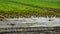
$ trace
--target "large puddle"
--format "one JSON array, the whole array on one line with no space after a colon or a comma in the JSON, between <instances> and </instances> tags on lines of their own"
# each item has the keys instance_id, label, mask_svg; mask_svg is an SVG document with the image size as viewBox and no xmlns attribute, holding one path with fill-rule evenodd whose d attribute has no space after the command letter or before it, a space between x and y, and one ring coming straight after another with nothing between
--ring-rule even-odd
<instances>
[{"instance_id":1,"label":"large puddle","mask_svg":"<svg viewBox=\"0 0 60 34\"><path fill-rule=\"evenodd\" d=\"M56 18L54 17L52 18L40 17L39 18L37 17L34 18L34 17L30 18L6 18L2 20L4 21L0 21L0 27L36 27L45 26L43 27L51 26L49 27L56 26L60 26L60 18ZM10 25L13 24L14 24L14 26Z\"/></svg>"}]
</instances>

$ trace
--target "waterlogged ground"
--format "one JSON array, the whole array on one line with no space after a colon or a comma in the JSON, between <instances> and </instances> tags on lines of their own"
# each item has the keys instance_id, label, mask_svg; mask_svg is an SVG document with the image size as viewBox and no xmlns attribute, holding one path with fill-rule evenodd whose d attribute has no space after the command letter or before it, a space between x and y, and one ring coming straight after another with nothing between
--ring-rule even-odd
<instances>
[{"instance_id":1,"label":"waterlogged ground","mask_svg":"<svg viewBox=\"0 0 60 34\"><path fill-rule=\"evenodd\" d=\"M38 17L40 18L36 17L35 18L34 17L30 18L6 18L2 20L4 21L0 21L0 27L4 27L2 28L9 27L42 27L40 26L45 27L51 27L56 26L60 26L60 18L55 17L57 18L54 17L52 18L40 17ZM51 21L48 20L51 19ZM15 25L10 25L13 24Z\"/></svg>"}]
</instances>

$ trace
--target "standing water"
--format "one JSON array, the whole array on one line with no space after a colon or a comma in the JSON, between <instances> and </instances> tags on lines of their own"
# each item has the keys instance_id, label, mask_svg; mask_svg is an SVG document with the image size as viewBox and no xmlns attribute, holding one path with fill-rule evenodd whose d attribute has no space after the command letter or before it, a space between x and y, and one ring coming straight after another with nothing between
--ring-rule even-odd
<instances>
[{"instance_id":1,"label":"standing water","mask_svg":"<svg viewBox=\"0 0 60 34\"><path fill-rule=\"evenodd\" d=\"M13 24L15 28L16 27L41 27L39 26L47 27L56 26L60 26L60 18L55 17L57 18L53 17L53 18L41 17L32 17L30 18L6 18L2 20L4 21L0 21L0 26L3 27L12 27Z\"/></svg>"}]
</instances>

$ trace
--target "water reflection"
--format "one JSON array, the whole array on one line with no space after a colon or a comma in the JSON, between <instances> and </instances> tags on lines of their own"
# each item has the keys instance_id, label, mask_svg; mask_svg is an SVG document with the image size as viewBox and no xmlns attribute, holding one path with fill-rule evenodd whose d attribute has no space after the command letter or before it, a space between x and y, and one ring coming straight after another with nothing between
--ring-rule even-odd
<instances>
[{"instance_id":1,"label":"water reflection","mask_svg":"<svg viewBox=\"0 0 60 34\"><path fill-rule=\"evenodd\" d=\"M32 17L30 18L6 18L2 21L0 21L0 26L5 26L3 25L8 26L7 24L15 24L15 26L20 26L18 27L23 26L32 26L30 27L35 26L39 26L43 25L41 26L49 25L51 25L49 26L56 24L54 25L59 24L60 24L60 18L55 17L51 18L45 17L34 17L36 18Z\"/></svg>"},{"instance_id":2,"label":"water reflection","mask_svg":"<svg viewBox=\"0 0 60 34\"><path fill-rule=\"evenodd\" d=\"M54 18L56 17L51 18L41 17L38 18L38 17L33 18L35 17L30 17L32 18L6 18L2 21L6 21L15 22L29 22L27 23L36 22L49 22L47 21L56 22L60 22L60 18Z\"/></svg>"}]
</instances>

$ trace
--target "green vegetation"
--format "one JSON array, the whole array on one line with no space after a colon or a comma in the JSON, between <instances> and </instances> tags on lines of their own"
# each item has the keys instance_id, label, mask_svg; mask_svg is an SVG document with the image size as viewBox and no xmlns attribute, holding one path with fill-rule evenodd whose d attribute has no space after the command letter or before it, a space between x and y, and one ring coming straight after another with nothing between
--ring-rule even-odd
<instances>
[{"instance_id":1,"label":"green vegetation","mask_svg":"<svg viewBox=\"0 0 60 34\"><path fill-rule=\"evenodd\" d=\"M14 0L12 1L20 2L28 4L30 4L43 7L55 8L60 9L60 0Z\"/></svg>"},{"instance_id":2,"label":"green vegetation","mask_svg":"<svg viewBox=\"0 0 60 34\"><path fill-rule=\"evenodd\" d=\"M53 10L51 11L45 10L45 9L44 7L56 9L60 9L60 0L0 0L0 15L7 17L16 17L21 16L25 17L30 16L51 16L52 15L60 17L60 13L54 12ZM44 8L44 9L39 8L37 8L40 7ZM37 7L35 6L39 6Z\"/></svg>"}]
</instances>

